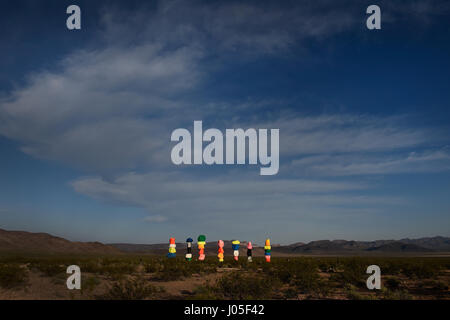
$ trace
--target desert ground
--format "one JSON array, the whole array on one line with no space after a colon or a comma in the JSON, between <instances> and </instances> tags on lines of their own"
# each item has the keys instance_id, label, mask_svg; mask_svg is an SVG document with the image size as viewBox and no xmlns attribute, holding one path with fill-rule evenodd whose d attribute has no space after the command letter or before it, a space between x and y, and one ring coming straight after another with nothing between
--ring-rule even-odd
<instances>
[{"instance_id":1,"label":"desert ground","mask_svg":"<svg viewBox=\"0 0 450 320\"><path fill-rule=\"evenodd\" d=\"M251 263L247 262L247 257L243 256L237 262L228 256L221 265L216 257L210 256L204 261L195 260L188 262L181 256L171 259L156 255L138 255L134 254L105 256L22 255L12 254L0 255L0 299L120 299L270 299L386 299L390 300L431 299L450 299L450 257L274 257L270 263L266 263L262 257L255 257ZM381 272L382 286L380 290L368 290L366 286L366 267L373 264L380 266ZM66 267L76 264L81 268L81 290L68 290L66 284L67 276Z\"/></svg>"}]
</instances>

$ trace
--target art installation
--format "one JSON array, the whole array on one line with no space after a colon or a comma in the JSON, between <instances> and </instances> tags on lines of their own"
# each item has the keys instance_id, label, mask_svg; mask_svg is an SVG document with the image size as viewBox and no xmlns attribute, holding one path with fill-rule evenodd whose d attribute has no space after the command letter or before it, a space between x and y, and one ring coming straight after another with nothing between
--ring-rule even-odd
<instances>
[{"instance_id":1,"label":"art installation","mask_svg":"<svg viewBox=\"0 0 450 320\"><path fill-rule=\"evenodd\" d=\"M223 240L219 240L218 243L218 254L219 262L223 262L224 260L224 242Z\"/></svg>"},{"instance_id":2,"label":"art installation","mask_svg":"<svg viewBox=\"0 0 450 320\"><path fill-rule=\"evenodd\" d=\"M271 252L271 250L270 239L266 239L264 248L265 254L265 258L266 262L270 262Z\"/></svg>"},{"instance_id":3,"label":"art installation","mask_svg":"<svg viewBox=\"0 0 450 320\"><path fill-rule=\"evenodd\" d=\"M176 249L175 238L170 238L169 243L169 253L167 255L168 258L172 258L176 257Z\"/></svg>"},{"instance_id":4,"label":"art installation","mask_svg":"<svg viewBox=\"0 0 450 320\"><path fill-rule=\"evenodd\" d=\"M205 256L206 235L199 235L197 239L198 241L199 256L198 260L202 261L205 260L206 254ZM167 255L168 258L172 258L176 257L176 247L175 238L170 238L169 243L169 252ZM187 245L187 249L185 257L186 261L192 261L192 247L193 239L189 237L186 240ZM232 245L234 260L238 261L239 257L240 240L233 240ZM224 261L224 240L218 240L218 257L220 263ZM271 250L270 239L266 239L264 248L265 254L265 258L266 262L270 262ZM252 262L252 252L253 246L251 240L247 244L247 254L248 262Z\"/></svg>"},{"instance_id":5,"label":"art installation","mask_svg":"<svg viewBox=\"0 0 450 320\"><path fill-rule=\"evenodd\" d=\"M233 250L234 260L238 261L239 254L239 250L240 242L239 240L236 240L232 241L232 248L234 251Z\"/></svg>"},{"instance_id":6,"label":"art installation","mask_svg":"<svg viewBox=\"0 0 450 320\"><path fill-rule=\"evenodd\" d=\"M205 258L205 250L204 252L206 241L206 236L204 235L199 235L197 240L198 240L199 258L197 258L201 261L203 261Z\"/></svg>"},{"instance_id":7,"label":"art installation","mask_svg":"<svg viewBox=\"0 0 450 320\"><path fill-rule=\"evenodd\" d=\"M247 252L248 262L252 262L252 251L253 247L251 242L249 241L247 245Z\"/></svg>"},{"instance_id":8,"label":"art installation","mask_svg":"<svg viewBox=\"0 0 450 320\"><path fill-rule=\"evenodd\" d=\"M191 261L192 259L192 245L193 239L191 238L187 238L186 242L187 244L187 252L185 257L187 261Z\"/></svg>"}]
</instances>

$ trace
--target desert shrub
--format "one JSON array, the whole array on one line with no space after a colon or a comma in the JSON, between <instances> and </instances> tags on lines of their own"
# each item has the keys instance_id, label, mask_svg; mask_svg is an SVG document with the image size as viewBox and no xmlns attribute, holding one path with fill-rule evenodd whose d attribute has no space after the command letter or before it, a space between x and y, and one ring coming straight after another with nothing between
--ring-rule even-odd
<instances>
[{"instance_id":1,"label":"desert shrub","mask_svg":"<svg viewBox=\"0 0 450 320\"><path fill-rule=\"evenodd\" d=\"M338 264L339 266L337 259L333 258L319 258L317 262L318 267L321 272L332 273L336 272L338 268Z\"/></svg>"},{"instance_id":2,"label":"desert shrub","mask_svg":"<svg viewBox=\"0 0 450 320\"><path fill-rule=\"evenodd\" d=\"M160 270L160 264L155 262L146 262L145 264L144 262L145 272L148 273L154 273Z\"/></svg>"},{"instance_id":3,"label":"desert shrub","mask_svg":"<svg viewBox=\"0 0 450 320\"><path fill-rule=\"evenodd\" d=\"M218 295L214 286L211 286L208 284L200 286L199 286L195 288L192 297L188 297L188 299L203 300L214 300L223 299L223 297Z\"/></svg>"},{"instance_id":4,"label":"desert shrub","mask_svg":"<svg viewBox=\"0 0 450 320\"><path fill-rule=\"evenodd\" d=\"M35 262L31 263L31 268L37 270L41 271L45 276L52 277L59 275L57 274L65 273L66 271L67 266L62 265L58 262L44 260L44 261Z\"/></svg>"},{"instance_id":5,"label":"desert shrub","mask_svg":"<svg viewBox=\"0 0 450 320\"><path fill-rule=\"evenodd\" d=\"M441 260L439 260L441 263L441 268L449 270L447 269L450 269L450 258L445 258Z\"/></svg>"},{"instance_id":6,"label":"desert shrub","mask_svg":"<svg viewBox=\"0 0 450 320\"><path fill-rule=\"evenodd\" d=\"M194 260L189 262L184 261L184 259L174 258L176 259L167 259L161 260L159 268L155 268L156 273L153 280L166 281L172 281L181 279L186 277L190 277L194 274L206 274L216 272L217 268L217 262L210 259L208 259L205 261L198 261Z\"/></svg>"},{"instance_id":7,"label":"desert shrub","mask_svg":"<svg viewBox=\"0 0 450 320\"><path fill-rule=\"evenodd\" d=\"M273 289L276 285L276 280L270 278L254 276L247 276L240 274L233 274L233 273L218 280L217 287L224 296L225 298L238 299L259 299L270 298L272 294Z\"/></svg>"},{"instance_id":8,"label":"desert shrub","mask_svg":"<svg viewBox=\"0 0 450 320\"><path fill-rule=\"evenodd\" d=\"M312 259L308 258L298 258L296 259L283 260L274 261L271 265L267 264L263 267L263 271L269 276L277 279L286 284L292 284L303 287L307 289L311 286L313 286L313 282L318 279L318 266L316 261Z\"/></svg>"},{"instance_id":9,"label":"desert shrub","mask_svg":"<svg viewBox=\"0 0 450 320\"><path fill-rule=\"evenodd\" d=\"M432 294L434 297L439 298L443 298L450 295L448 283L442 282L444 281L432 280L422 280L417 283L417 291L420 292L427 294Z\"/></svg>"},{"instance_id":10,"label":"desert shrub","mask_svg":"<svg viewBox=\"0 0 450 320\"><path fill-rule=\"evenodd\" d=\"M331 268L336 269L336 264L335 260L329 260L323 259L319 260L315 258L302 258L277 259L273 264L269 265L263 266L264 273L271 277L278 279L281 283L288 284L294 291L291 293L296 295L300 293L308 294L314 297L323 297L330 293L331 288L329 282L321 279L318 272L322 269L328 270Z\"/></svg>"},{"instance_id":11,"label":"desert shrub","mask_svg":"<svg viewBox=\"0 0 450 320\"><path fill-rule=\"evenodd\" d=\"M253 260L250 264L247 260L247 258L245 255L240 261L240 268L245 271L253 272L257 272L257 270L261 268L261 265L262 259L258 259L257 257L253 257Z\"/></svg>"},{"instance_id":12,"label":"desert shrub","mask_svg":"<svg viewBox=\"0 0 450 320\"><path fill-rule=\"evenodd\" d=\"M316 264L312 263L303 263L298 265L297 265L294 273L294 277L292 280L293 285L300 291L304 293L309 293L314 291L318 289L319 285L319 277Z\"/></svg>"},{"instance_id":13,"label":"desert shrub","mask_svg":"<svg viewBox=\"0 0 450 320\"><path fill-rule=\"evenodd\" d=\"M116 262L118 263L113 263L105 265L101 269L103 273L110 276L125 275L129 275L134 273L136 269L135 265L126 263L127 262Z\"/></svg>"},{"instance_id":14,"label":"desert shrub","mask_svg":"<svg viewBox=\"0 0 450 320\"><path fill-rule=\"evenodd\" d=\"M0 264L0 287L8 289L13 288L25 284L28 278L28 274L26 270L17 264Z\"/></svg>"},{"instance_id":15,"label":"desert shrub","mask_svg":"<svg viewBox=\"0 0 450 320\"><path fill-rule=\"evenodd\" d=\"M382 272L382 274L389 275L397 275L401 273L402 267L402 261L400 261L396 259L397 260L382 260L377 264L379 265Z\"/></svg>"},{"instance_id":16,"label":"desert shrub","mask_svg":"<svg viewBox=\"0 0 450 320\"><path fill-rule=\"evenodd\" d=\"M272 276L278 278L282 283L289 284L293 278L294 276L293 271L286 268L282 268L284 269L273 269L269 271L270 276Z\"/></svg>"},{"instance_id":17,"label":"desert shrub","mask_svg":"<svg viewBox=\"0 0 450 320\"><path fill-rule=\"evenodd\" d=\"M385 280L384 281L384 285L388 288L392 290L398 290L401 286L401 281L395 278L389 278Z\"/></svg>"},{"instance_id":18,"label":"desert shrub","mask_svg":"<svg viewBox=\"0 0 450 320\"><path fill-rule=\"evenodd\" d=\"M90 292L94 290L100 283L100 281L97 277L93 276L89 276L85 277L81 277L81 290L84 291Z\"/></svg>"},{"instance_id":19,"label":"desert shrub","mask_svg":"<svg viewBox=\"0 0 450 320\"><path fill-rule=\"evenodd\" d=\"M289 287L282 291L283 296L287 299L297 298L298 296L298 292L295 288Z\"/></svg>"},{"instance_id":20,"label":"desert shrub","mask_svg":"<svg viewBox=\"0 0 450 320\"><path fill-rule=\"evenodd\" d=\"M157 271L154 277L155 280L166 281L171 281L178 280L184 277L192 275L192 268L191 264L188 264L178 259L168 259L161 261L159 268L154 267ZM195 260L190 262L195 263Z\"/></svg>"},{"instance_id":21,"label":"desert shrub","mask_svg":"<svg viewBox=\"0 0 450 320\"><path fill-rule=\"evenodd\" d=\"M347 299L354 300L366 300L367 295L363 295L355 290L348 290L346 293L346 295Z\"/></svg>"},{"instance_id":22,"label":"desert shrub","mask_svg":"<svg viewBox=\"0 0 450 320\"><path fill-rule=\"evenodd\" d=\"M387 300L410 300L414 298L405 290L391 290L385 287L381 289L381 293L380 294L382 299Z\"/></svg>"},{"instance_id":23,"label":"desert shrub","mask_svg":"<svg viewBox=\"0 0 450 320\"><path fill-rule=\"evenodd\" d=\"M432 288L434 290L445 292L447 292L448 294L449 288L448 284L443 283L445 282L439 281L437 281L433 283Z\"/></svg>"},{"instance_id":24,"label":"desert shrub","mask_svg":"<svg viewBox=\"0 0 450 320\"><path fill-rule=\"evenodd\" d=\"M51 283L57 285L64 285L65 287L67 279L68 275L64 273L60 273L55 276L52 276L50 279Z\"/></svg>"},{"instance_id":25,"label":"desert shrub","mask_svg":"<svg viewBox=\"0 0 450 320\"><path fill-rule=\"evenodd\" d=\"M213 257L212 257L203 261L192 261L195 263L188 263L188 269L191 274L193 273L206 274L214 273L217 271L218 263L217 258Z\"/></svg>"},{"instance_id":26,"label":"desert shrub","mask_svg":"<svg viewBox=\"0 0 450 320\"><path fill-rule=\"evenodd\" d=\"M82 272L86 272L91 273L100 274L104 273L103 265L102 265L100 260L95 259L92 260L82 261L78 264Z\"/></svg>"},{"instance_id":27,"label":"desert shrub","mask_svg":"<svg viewBox=\"0 0 450 320\"><path fill-rule=\"evenodd\" d=\"M377 299L377 297L373 295L364 294L360 292L358 292L358 290L355 286L350 284L345 286L345 292L347 299L354 300L373 300Z\"/></svg>"},{"instance_id":28,"label":"desert shrub","mask_svg":"<svg viewBox=\"0 0 450 320\"><path fill-rule=\"evenodd\" d=\"M419 262L414 261L414 262L405 263L402 269L402 273L411 279L415 278L422 279L432 278L436 277L439 273L440 269L439 265L428 262L422 261L417 261Z\"/></svg>"},{"instance_id":29,"label":"desert shrub","mask_svg":"<svg viewBox=\"0 0 450 320\"><path fill-rule=\"evenodd\" d=\"M356 258L352 258L345 261L343 265L343 271L338 274L332 278L339 281L343 284L350 284L359 287L365 287L367 263L360 259Z\"/></svg>"},{"instance_id":30,"label":"desert shrub","mask_svg":"<svg viewBox=\"0 0 450 320\"><path fill-rule=\"evenodd\" d=\"M244 299L246 300L251 299L271 299L274 295L274 290L280 287L281 283L276 279L264 276L250 275L234 272L224 276L216 281L215 285L207 285L197 288L194 293L194 299Z\"/></svg>"},{"instance_id":31,"label":"desert shrub","mask_svg":"<svg viewBox=\"0 0 450 320\"><path fill-rule=\"evenodd\" d=\"M141 278L135 279L128 279L117 282L113 284L108 291L104 295L96 296L97 299L108 300L140 300L153 297L158 293L162 292L162 289L149 284L146 280Z\"/></svg>"},{"instance_id":32,"label":"desert shrub","mask_svg":"<svg viewBox=\"0 0 450 320\"><path fill-rule=\"evenodd\" d=\"M317 284L311 291L311 293L313 297L324 298L328 296L332 291L332 286L328 280L319 280Z\"/></svg>"}]
</instances>

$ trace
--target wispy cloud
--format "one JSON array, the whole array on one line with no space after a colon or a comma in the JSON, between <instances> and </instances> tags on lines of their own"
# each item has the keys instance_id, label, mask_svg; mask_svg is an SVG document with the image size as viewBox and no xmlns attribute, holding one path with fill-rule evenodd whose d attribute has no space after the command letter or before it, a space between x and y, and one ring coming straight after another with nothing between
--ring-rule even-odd
<instances>
[{"instance_id":1,"label":"wispy cloud","mask_svg":"<svg viewBox=\"0 0 450 320\"><path fill-rule=\"evenodd\" d=\"M270 121L262 119L265 115L259 112L250 121L241 119L242 109L221 101L207 101L200 98L203 84L219 65L215 65L210 53L218 56L227 54L220 47L239 49L240 53L264 54L268 48L287 48L294 38L298 44L305 38L314 39L319 36L331 36L349 28L353 20L343 7L315 5L311 3L290 7L271 5L267 7L236 3L189 5L182 1L160 2L156 12L147 10L128 12L113 10L103 14L104 28L101 35L104 40L98 47L76 51L60 61L57 70L38 72L29 76L27 85L17 89L0 102L0 133L21 143L23 151L35 157L60 161L91 173L112 174L118 170L150 170L170 166L168 137L174 128L190 125L194 119L212 118L214 123L223 126L281 128L281 154L295 157L318 153L383 151L416 147L425 144L433 138L425 128L399 125L395 118L347 114L324 114L305 117L301 114L289 114L273 115ZM271 43L272 36L283 43ZM252 108L255 109L260 102L256 101Z\"/></svg>"},{"instance_id":2,"label":"wispy cloud","mask_svg":"<svg viewBox=\"0 0 450 320\"><path fill-rule=\"evenodd\" d=\"M450 153L447 147L440 150L416 152L412 151L407 153L385 154L358 154L352 153L344 155L323 155L306 157L292 161L292 169L297 169L304 173L329 176L343 176L362 175L385 174L413 173L424 172L437 172L450 170Z\"/></svg>"},{"instance_id":3,"label":"wispy cloud","mask_svg":"<svg viewBox=\"0 0 450 320\"><path fill-rule=\"evenodd\" d=\"M370 188L367 184L360 182L294 179L278 179L262 180L256 175L250 176L237 173L210 177L211 178L173 172L162 174L149 173L145 174L129 173L108 181L99 177L85 177L72 182L73 188L78 192L102 201L115 203L120 205L141 207L170 219L181 219L188 216L192 221L201 220L206 217L225 215L237 217L243 214L259 219L267 219L274 216L274 211L280 217L304 215L312 212L332 214L343 206L357 207L361 209L383 203L383 205L396 205L401 204L403 200L392 197L369 196L357 194Z\"/></svg>"}]
</instances>

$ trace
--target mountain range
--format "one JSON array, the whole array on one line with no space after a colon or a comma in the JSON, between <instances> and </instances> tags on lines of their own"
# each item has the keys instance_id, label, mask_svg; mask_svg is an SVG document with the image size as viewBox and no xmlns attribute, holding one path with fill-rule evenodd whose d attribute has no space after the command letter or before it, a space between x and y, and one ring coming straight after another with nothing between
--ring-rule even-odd
<instances>
[{"instance_id":1,"label":"mountain range","mask_svg":"<svg viewBox=\"0 0 450 320\"><path fill-rule=\"evenodd\" d=\"M436 237L431 237L415 239L387 240L366 241L326 240L314 241L307 243L300 242L287 245L273 245L272 250L273 254L282 255L313 254L360 254L383 253L425 253L450 252L450 238L438 236ZM124 252L135 253L142 253L163 254L167 252L168 248L168 244L132 244L114 243L110 245ZM217 241L207 242L205 249L206 254L216 254L217 250ZM261 256L265 253L263 247L253 243L253 255L257 256ZM232 255L231 240L225 241L225 254ZM246 248L247 242L241 242L240 253L241 255L246 253ZM177 243L178 251L185 251L186 243ZM195 244L192 252L196 252Z\"/></svg>"},{"instance_id":2,"label":"mountain range","mask_svg":"<svg viewBox=\"0 0 450 320\"><path fill-rule=\"evenodd\" d=\"M36 253L59 254L121 254L121 251L114 247L97 242L73 242L60 237L56 237L46 233L34 233L22 231L7 231L0 228L0 251L4 252L19 253L17 252Z\"/></svg>"},{"instance_id":3,"label":"mountain range","mask_svg":"<svg viewBox=\"0 0 450 320\"><path fill-rule=\"evenodd\" d=\"M399 254L425 254L450 253L450 237L437 236L413 239L363 241L333 240L322 240L305 243L299 242L288 245L272 245L272 253L279 256L302 255L342 255ZM111 255L128 253L165 255L168 251L168 243L150 244L139 244L121 243L103 244L99 242L74 242L45 233L36 233L21 231L7 231L0 228L0 252L10 252L14 253L23 252L37 253L66 254L106 254ZM217 255L217 241L208 241L205 247L206 255ZM264 254L263 246L253 243L253 256L260 256ZM225 255L232 255L231 240L225 240ZM186 248L186 243L177 243L177 253L184 255ZM246 255L247 242L241 241L240 255ZM193 254L197 252L196 244L193 242Z\"/></svg>"}]
</instances>

